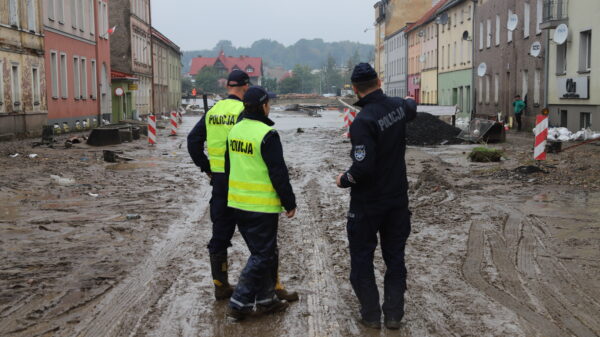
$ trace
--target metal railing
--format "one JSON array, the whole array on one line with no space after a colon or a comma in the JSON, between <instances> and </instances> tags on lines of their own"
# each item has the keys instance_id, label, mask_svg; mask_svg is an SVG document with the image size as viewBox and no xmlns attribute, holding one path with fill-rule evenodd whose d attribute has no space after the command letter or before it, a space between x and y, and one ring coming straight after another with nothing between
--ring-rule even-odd
<instances>
[{"instance_id":1,"label":"metal railing","mask_svg":"<svg viewBox=\"0 0 600 337\"><path fill-rule=\"evenodd\" d=\"M554 21L566 20L568 17L568 0L544 0L543 7L543 23Z\"/></svg>"}]
</instances>

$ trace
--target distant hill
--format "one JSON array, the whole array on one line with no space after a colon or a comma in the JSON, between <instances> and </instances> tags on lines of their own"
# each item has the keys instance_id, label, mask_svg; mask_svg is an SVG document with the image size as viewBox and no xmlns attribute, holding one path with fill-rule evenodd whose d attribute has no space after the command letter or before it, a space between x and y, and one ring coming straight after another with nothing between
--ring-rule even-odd
<instances>
[{"instance_id":1,"label":"distant hill","mask_svg":"<svg viewBox=\"0 0 600 337\"><path fill-rule=\"evenodd\" d=\"M347 41L335 42L325 42L321 39L312 39L314 40L301 39L293 45L287 47L276 41L265 39L254 42L250 47L234 47L231 41L225 40L220 41L212 50L206 50L184 51L182 60L184 67L184 72L188 72L192 58L200 56L207 57L216 57L222 49L227 56L235 56L246 55L256 57L262 57L266 66L273 67L279 66L287 69L291 69L297 64L307 65L312 68L321 68L326 64L328 56L331 55L335 58L337 65L345 65L352 56L357 52L360 60L366 62L371 61L374 57L374 46L360 43Z\"/></svg>"}]
</instances>

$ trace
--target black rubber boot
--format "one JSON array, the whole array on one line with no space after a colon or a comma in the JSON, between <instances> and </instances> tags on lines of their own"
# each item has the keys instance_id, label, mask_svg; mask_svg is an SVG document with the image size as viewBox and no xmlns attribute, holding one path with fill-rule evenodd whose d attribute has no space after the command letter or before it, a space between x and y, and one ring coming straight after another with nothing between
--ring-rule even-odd
<instances>
[{"instance_id":1,"label":"black rubber boot","mask_svg":"<svg viewBox=\"0 0 600 337\"><path fill-rule=\"evenodd\" d=\"M387 329L394 330L400 329L401 325L401 319L396 319L384 317L384 324Z\"/></svg>"},{"instance_id":2,"label":"black rubber boot","mask_svg":"<svg viewBox=\"0 0 600 337\"><path fill-rule=\"evenodd\" d=\"M224 253L210 254L211 271L215 288L215 300L222 300L230 298L232 295L234 290L232 286L228 283L228 269L227 254L225 251Z\"/></svg>"},{"instance_id":3,"label":"black rubber boot","mask_svg":"<svg viewBox=\"0 0 600 337\"><path fill-rule=\"evenodd\" d=\"M271 304L267 305L256 305L257 309L256 310L257 314L270 314L284 311L289 307L289 303L286 301L274 300Z\"/></svg>"}]
</instances>

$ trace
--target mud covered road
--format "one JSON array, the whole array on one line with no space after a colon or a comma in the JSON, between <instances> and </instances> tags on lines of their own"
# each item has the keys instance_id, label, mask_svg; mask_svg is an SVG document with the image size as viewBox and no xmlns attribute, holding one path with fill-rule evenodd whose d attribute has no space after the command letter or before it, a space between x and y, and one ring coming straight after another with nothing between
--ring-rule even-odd
<instances>
[{"instance_id":1,"label":"mud covered road","mask_svg":"<svg viewBox=\"0 0 600 337\"><path fill-rule=\"evenodd\" d=\"M600 147L591 144L551 158L545 173L519 175L512 169L527 164L530 138L509 134L509 142L501 145L509 159L497 164L475 164L465 161L470 145L409 149L407 153L413 227L406 251L409 275L404 324L399 332L366 330L356 322L358 306L348 280L349 264L345 226L349 191L335 188L334 177L349 165L349 143L341 135L339 112L324 112L322 119L278 112L273 117L279 128L299 207L296 219L281 219L279 234L281 277L286 287L299 291L302 298L284 313L234 324L225 317L226 302L214 302L206 246L210 233L208 206L210 187L207 180L191 162L186 151L185 136L198 118L185 118L180 137L160 137L161 144L152 150L141 141L115 147L136 160L117 164L103 163L100 149L78 145L71 149L32 149L27 142L0 143L0 336L457 336L600 336L600 193L596 187ZM230 250L231 281L235 281L249 254L238 233ZM74 185L62 186L48 177L52 174L75 179ZM379 251L376 255L376 277L381 283L385 269ZM565 172L573 172L572 180L564 177ZM12 159L8 154L17 152L21 155Z\"/></svg>"}]
</instances>

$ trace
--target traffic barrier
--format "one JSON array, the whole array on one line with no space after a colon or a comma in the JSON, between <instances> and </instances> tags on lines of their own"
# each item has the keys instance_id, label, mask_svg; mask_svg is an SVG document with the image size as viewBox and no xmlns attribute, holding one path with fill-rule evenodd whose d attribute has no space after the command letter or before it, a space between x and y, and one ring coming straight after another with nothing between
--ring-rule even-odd
<instances>
[{"instance_id":1,"label":"traffic barrier","mask_svg":"<svg viewBox=\"0 0 600 337\"><path fill-rule=\"evenodd\" d=\"M343 135L349 138L350 136L349 129L354 120L356 116L357 112L348 108L344 108L344 127L348 129L348 131Z\"/></svg>"},{"instance_id":2,"label":"traffic barrier","mask_svg":"<svg viewBox=\"0 0 600 337\"><path fill-rule=\"evenodd\" d=\"M546 146L548 134L548 116L544 115L538 115L536 119L536 126L534 129L535 138L534 155L534 159L539 161L546 160Z\"/></svg>"},{"instance_id":3,"label":"traffic barrier","mask_svg":"<svg viewBox=\"0 0 600 337\"><path fill-rule=\"evenodd\" d=\"M157 138L156 133L156 117L155 115L152 115L148 116L148 140L150 145L155 145L156 143Z\"/></svg>"},{"instance_id":4,"label":"traffic barrier","mask_svg":"<svg viewBox=\"0 0 600 337\"><path fill-rule=\"evenodd\" d=\"M175 113L174 111L170 113L170 122L171 126L170 130L170 136L175 136L177 135L178 123L176 111Z\"/></svg>"}]
</instances>

